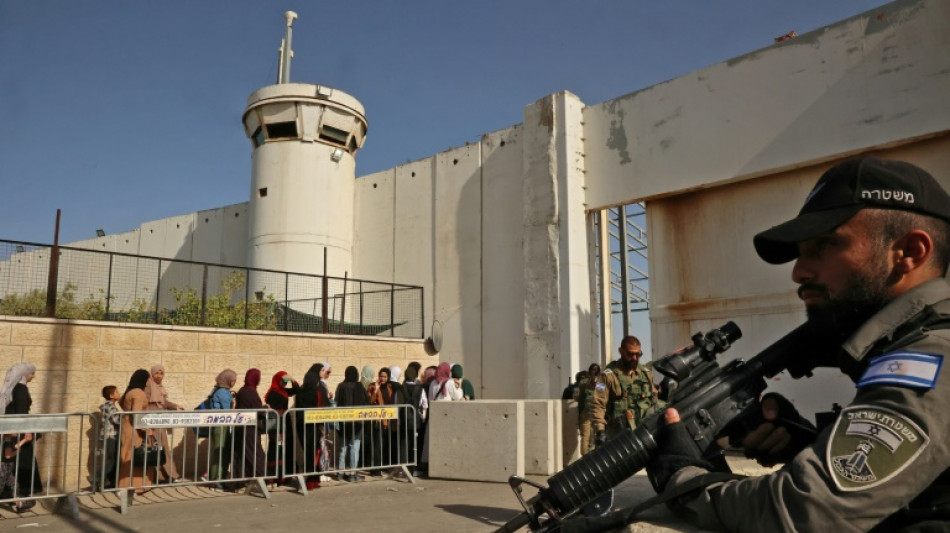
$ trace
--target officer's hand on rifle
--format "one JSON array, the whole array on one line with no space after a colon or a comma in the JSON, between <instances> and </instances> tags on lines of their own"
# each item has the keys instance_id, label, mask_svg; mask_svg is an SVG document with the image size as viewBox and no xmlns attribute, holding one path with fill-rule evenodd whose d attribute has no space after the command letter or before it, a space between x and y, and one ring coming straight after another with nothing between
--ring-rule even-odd
<instances>
[{"instance_id":1,"label":"officer's hand on rifle","mask_svg":"<svg viewBox=\"0 0 950 533\"><path fill-rule=\"evenodd\" d=\"M598 430L595 435L594 443L596 448L597 447L601 446L607 442L606 433L604 430Z\"/></svg>"},{"instance_id":2,"label":"officer's hand on rifle","mask_svg":"<svg viewBox=\"0 0 950 533\"><path fill-rule=\"evenodd\" d=\"M680 420L680 416L676 408L668 408L664 413L663 422L657 442L657 452L646 466L647 473L652 485L658 493L662 493L670 479L677 471L689 466L696 466L710 471L715 470L714 466L701 458L700 453L686 429L685 425Z\"/></svg>"},{"instance_id":3,"label":"officer's hand on rifle","mask_svg":"<svg viewBox=\"0 0 950 533\"><path fill-rule=\"evenodd\" d=\"M800 415L791 402L777 393L768 393L761 399L762 417L756 427L742 439L740 445L744 449L746 457L755 459L759 464L769 467L779 463L788 462L804 448L814 442L817 432L814 426Z\"/></svg>"}]
</instances>

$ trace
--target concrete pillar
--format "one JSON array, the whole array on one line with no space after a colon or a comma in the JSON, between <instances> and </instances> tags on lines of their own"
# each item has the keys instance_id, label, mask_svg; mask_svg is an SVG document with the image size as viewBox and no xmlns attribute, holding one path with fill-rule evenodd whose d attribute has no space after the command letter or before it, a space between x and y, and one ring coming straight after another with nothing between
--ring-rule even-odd
<instances>
[{"instance_id":1,"label":"concrete pillar","mask_svg":"<svg viewBox=\"0 0 950 533\"><path fill-rule=\"evenodd\" d=\"M557 398L577 370L596 360L592 353L591 319L584 198L583 105L575 95L564 92L543 98L524 109L523 185L524 205L524 267L525 285L524 344L525 378L524 394L526 398Z\"/></svg>"}]
</instances>

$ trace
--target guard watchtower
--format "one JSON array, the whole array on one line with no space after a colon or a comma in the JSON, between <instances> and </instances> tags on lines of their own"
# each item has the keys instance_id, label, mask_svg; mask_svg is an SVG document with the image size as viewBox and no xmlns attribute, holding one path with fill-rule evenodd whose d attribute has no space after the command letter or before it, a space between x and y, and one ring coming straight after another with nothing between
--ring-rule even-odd
<instances>
[{"instance_id":1,"label":"guard watchtower","mask_svg":"<svg viewBox=\"0 0 950 533\"><path fill-rule=\"evenodd\" d=\"M298 15L288 10L286 16L286 33L281 45L277 83L260 89L250 95L243 117L245 132L253 146L248 241L248 267L255 268L323 274L325 248L329 275L342 277L345 272L351 272L354 210L355 154L363 145L368 127L363 106L357 99L341 91L322 85L290 82L292 24Z\"/></svg>"}]
</instances>

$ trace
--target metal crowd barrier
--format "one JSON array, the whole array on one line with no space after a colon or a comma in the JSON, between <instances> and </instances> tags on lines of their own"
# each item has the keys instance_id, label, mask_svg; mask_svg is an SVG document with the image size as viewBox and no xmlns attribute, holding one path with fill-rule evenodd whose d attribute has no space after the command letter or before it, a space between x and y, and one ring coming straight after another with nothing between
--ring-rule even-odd
<instances>
[{"instance_id":1,"label":"metal crowd barrier","mask_svg":"<svg viewBox=\"0 0 950 533\"><path fill-rule=\"evenodd\" d=\"M419 452L416 448L418 425L416 409L410 405L387 405L389 406L333 407L306 409L292 408L283 413L281 428L282 432L277 438L280 476L296 480L301 492L306 495L322 475L336 475L342 479L353 479L360 471L379 472L397 469L412 483L416 483L408 467L416 465Z\"/></svg>"},{"instance_id":2,"label":"metal crowd barrier","mask_svg":"<svg viewBox=\"0 0 950 533\"><path fill-rule=\"evenodd\" d=\"M0 415L0 441L2 449L0 453L0 503L33 506L37 500L58 498L57 511L65 510L78 519L78 507L76 495L89 493L85 472L95 471L97 456L87 442L98 437L98 421L88 413L68 413L60 414Z\"/></svg>"},{"instance_id":3,"label":"metal crowd barrier","mask_svg":"<svg viewBox=\"0 0 950 533\"><path fill-rule=\"evenodd\" d=\"M96 486L99 492L118 492L122 513L126 513L135 494L141 494L157 487L196 485L210 485L220 490L234 490L240 485L249 485L249 490L257 489L266 498L271 497L266 485L267 478L275 478L278 473L276 466L268 468L266 454L271 436L279 433L281 420L277 412L269 409L235 409L229 410L155 411L122 412L114 449L101 439L99 447L101 460L97 461ZM132 441L123 449L123 437Z\"/></svg>"},{"instance_id":4,"label":"metal crowd barrier","mask_svg":"<svg viewBox=\"0 0 950 533\"><path fill-rule=\"evenodd\" d=\"M104 423L89 413L0 415L0 504L12 504L59 497L58 511L65 508L78 519L77 494L117 492L122 513L127 513L135 495L160 487L208 485L227 491L243 484L269 498L268 483L293 480L304 495L316 485L323 474L350 480L360 472L399 471L412 483L416 483L409 468L417 464L418 412L410 405L289 409L282 416L272 409L255 409L121 412L115 438L105 439ZM13 474L13 487L3 487L4 472ZM122 440L130 440L123 450Z\"/></svg>"}]
</instances>

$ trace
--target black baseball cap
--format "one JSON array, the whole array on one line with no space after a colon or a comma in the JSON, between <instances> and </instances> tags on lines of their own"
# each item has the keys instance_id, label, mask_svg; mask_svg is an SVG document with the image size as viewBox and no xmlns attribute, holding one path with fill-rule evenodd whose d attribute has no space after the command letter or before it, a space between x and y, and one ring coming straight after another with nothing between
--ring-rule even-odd
<instances>
[{"instance_id":1,"label":"black baseball cap","mask_svg":"<svg viewBox=\"0 0 950 533\"><path fill-rule=\"evenodd\" d=\"M761 258L770 264L783 264L798 257L797 243L830 231L844 223L865 207L912 211L950 221L950 196L929 173L910 163L866 156L840 163L824 173L806 198L804 204L796 218L755 235L753 240L756 251Z\"/></svg>"}]
</instances>

